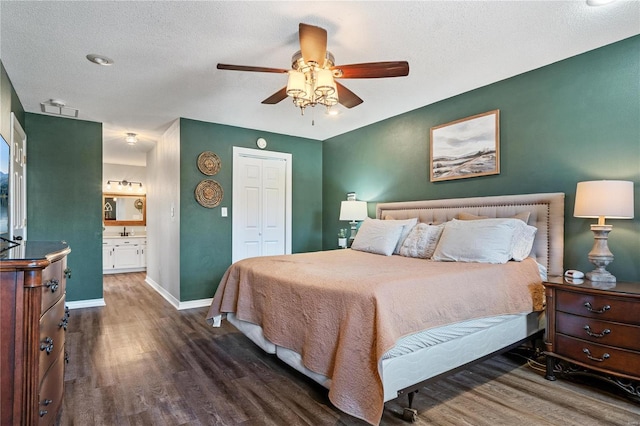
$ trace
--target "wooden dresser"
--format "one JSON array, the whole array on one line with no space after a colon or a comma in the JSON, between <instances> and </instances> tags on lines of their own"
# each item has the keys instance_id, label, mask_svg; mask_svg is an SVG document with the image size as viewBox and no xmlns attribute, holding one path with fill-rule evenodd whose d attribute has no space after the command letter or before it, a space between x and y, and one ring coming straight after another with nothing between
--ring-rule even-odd
<instances>
[{"instance_id":1,"label":"wooden dresser","mask_svg":"<svg viewBox=\"0 0 640 426\"><path fill-rule=\"evenodd\" d=\"M70 274L66 264L69 247L65 242L47 242L25 241L19 246L0 252L0 336L1 340L0 351L0 424L5 425L53 425L61 408L64 388L65 344L65 331L67 327L68 313L65 306L66 279Z\"/></svg>"},{"instance_id":2,"label":"wooden dresser","mask_svg":"<svg viewBox=\"0 0 640 426\"><path fill-rule=\"evenodd\" d=\"M636 397L640 397L640 386L629 385L629 381L640 382L640 283L627 282L607 283L597 283L586 280L567 281L561 278L545 281L547 304L547 325L545 341L547 360L546 379L555 380L556 359L568 361L574 365L562 372L569 374L579 374L591 371L601 372L600 376Z\"/></svg>"}]
</instances>

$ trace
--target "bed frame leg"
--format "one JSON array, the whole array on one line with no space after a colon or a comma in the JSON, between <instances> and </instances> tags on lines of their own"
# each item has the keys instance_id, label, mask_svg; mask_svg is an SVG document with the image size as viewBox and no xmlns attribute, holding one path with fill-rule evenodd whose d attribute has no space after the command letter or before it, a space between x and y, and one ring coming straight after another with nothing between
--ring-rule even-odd
<instances>
[{"instance_id":1,"label":"bed frame leg","mask_svg":"<svg viewBox=\"0 0 640 426\"><path fill-rule=\"evenodd\" d=\"M412 406L414 397L418 390L417 390L407 393L408 397L408 407L403 410L403 419L406 421L412 422L416 422L417 420L417 410L413 409Z\"/></svg>"}]
</instances>

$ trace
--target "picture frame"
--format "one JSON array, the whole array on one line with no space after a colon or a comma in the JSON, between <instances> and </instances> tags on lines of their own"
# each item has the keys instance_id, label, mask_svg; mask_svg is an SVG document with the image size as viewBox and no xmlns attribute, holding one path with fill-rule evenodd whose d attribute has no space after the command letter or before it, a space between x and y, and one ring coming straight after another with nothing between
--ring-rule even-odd
<instances>
[{"instance_id":1,"label":"picture frame","mask_svg":"<svg viewBox=\"0 0 640 426\"><path fill-rule=\"evenodd\" d=\"M430 155L429 162L431 182L444 181L499 174L500 170L500 153L499 110L497 109L435 126L430 128Z\"/></svg>"}]
</instances>

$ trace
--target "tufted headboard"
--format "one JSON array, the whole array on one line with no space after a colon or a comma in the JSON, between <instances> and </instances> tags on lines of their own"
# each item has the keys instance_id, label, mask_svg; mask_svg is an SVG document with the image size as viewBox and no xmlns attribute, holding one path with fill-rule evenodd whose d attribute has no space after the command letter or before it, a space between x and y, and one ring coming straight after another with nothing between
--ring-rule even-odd
<instances>
[{"instance_id":1,"label":"tufted headboard","mask_svg":"<svg viewBox=\"0 0 640 426\"><path fill-rule=\"evenodd\" d=\"M546 267L549 276L561 276L563 272L564 234L564 193L541 193L535 194L511 195L465 198L401 202L379 203L376 209L376 218L383 219L390 216L396 219L405 219L418 217L419 222L439 224L456 218L459 213L463 212L479 216L486 216L492 218L512 217L519 213L530 212L528 224L534 226L538 229L531 254L538 262Z\"/></svg>"}]
</instances>

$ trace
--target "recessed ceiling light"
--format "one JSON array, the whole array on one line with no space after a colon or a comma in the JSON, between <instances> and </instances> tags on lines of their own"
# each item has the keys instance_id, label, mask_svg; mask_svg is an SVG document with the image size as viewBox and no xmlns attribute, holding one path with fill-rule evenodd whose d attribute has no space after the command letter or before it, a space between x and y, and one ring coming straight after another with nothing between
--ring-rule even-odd
<instances>
[{"instance_id":1,"label":"recessed ceiling light","mask_svg":"<svg viewBox=\"0 0 640 426\"><path fill-rule=\"evenodd\" d=\"M613 2L616 0L586 0L587 5L592 6L600 6L608 4Z\"/></svg>"},{"instance_id":2,"label":"recessed ceiling light","mask_svg":"<svg viewBox=\"0 0 640 426\"><path fill-rule=\"evenodd\" d=\"M86 57L89 61L99 65L105 66L109 66L113 64L114 62L113 60L107 57L102 55L92 54L88 54Z\"/></svg>"}]
</instances>

